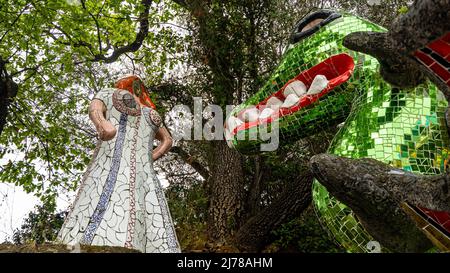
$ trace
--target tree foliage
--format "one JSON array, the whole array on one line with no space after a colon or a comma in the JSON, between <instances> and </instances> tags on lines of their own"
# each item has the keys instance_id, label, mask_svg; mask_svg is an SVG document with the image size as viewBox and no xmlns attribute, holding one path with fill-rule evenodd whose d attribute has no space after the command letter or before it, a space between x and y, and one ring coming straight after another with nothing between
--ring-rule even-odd
<instances>
[{"instance_id":1,"label":"tree foliage","mask_svg":"<svg viewBox=\"0 0 450 273\"><path fill-rule=\"evenodd\" d=\"M47 202L56 197L58 190L73 191L77 186L77 181L88 162L95 138L95 132L86 117L88 103L93 94L103 87L110 86L117 77L138 70L149 82L162 80L164 70L174 66L177 47L174 30L167 26L176 12L172 5L158 1L108 1L22 0L16 1L0 0L0 60L5 63L8 74L19 86L19 92L11 100L8 113L8 118L0 138L0 156L4 162L0 167L0 181L14 183L23 187L27 192L34 193ZM114 62L118 65L107 65Z\"/></svg>"},{"instance_id":2,"label":"tree foliage","mask_svg":"<svg viewBox=\"0 0 450 273\"><path fill-rule=\"evenodd\" d=\"M67 212L62 212L54 213L54 207L47 204L43 205L37 206L28 214L20 228L15 230L13 235L12 240L14 244L20 244L35 243L40 244L48 242L51 242L55 240L58 232L62 225Z\"/></svg>"},{"instance_id":3,"label":"tree foliage","mask_svg":"<svg viewBox=\"0 0 450 273\"><path fill-rule=\"evenodd\" d=\"M311 207L305 211L303 215L288 222L278 229L273 231L276 238L273 244L268 247L267 251L288 252L315 253L341 253L346 252L336 244L322 227L312 207Z\"/></svg>"}]
</instances>

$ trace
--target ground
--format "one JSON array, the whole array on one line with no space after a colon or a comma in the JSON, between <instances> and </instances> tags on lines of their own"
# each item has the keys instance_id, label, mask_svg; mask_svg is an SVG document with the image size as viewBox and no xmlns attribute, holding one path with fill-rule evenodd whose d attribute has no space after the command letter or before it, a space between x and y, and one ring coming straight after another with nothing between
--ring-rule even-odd
<instances>
[{"instance_id":1,"label":"ground","mask_svg":"<svg viewBox=\"0 0 450 273\"><path fill-rule=\"evenodd\" d=\"M65 245L61 244L53 244L47 243L42 245L32 244L17 245L11 244L0 244L0 253L63 253L78 252L70 246ZM83 253L140 253L139 251L120 247L96 246L81 246L80 252Z\"/></svg>"}]
</instances>

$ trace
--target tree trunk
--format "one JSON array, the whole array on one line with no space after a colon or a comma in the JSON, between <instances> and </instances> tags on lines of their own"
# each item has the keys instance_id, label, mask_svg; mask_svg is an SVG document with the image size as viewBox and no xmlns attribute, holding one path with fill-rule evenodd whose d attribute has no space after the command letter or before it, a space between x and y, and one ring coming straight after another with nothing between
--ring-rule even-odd
<instances>
[{"instance_id":1,"label":"tree trunk","mask_svg":"<svg viewBox=\"0 0 450 273\"><path fill-rule=\"evenodd\" d=\"M10 103L11 98L15 97L17 93L18 89L17 85L11 78L8 74L6 70L5 64L0 56L0 136L6 123L6 119L8 112L8 107Z\"/></svg>"},{"instance_id":2,"label":"tree trunk","mask_svg":"<svg viewBox=\"0 0 450 273\"><path fill-rule=\"evenodd\" d=\"M247 221L237 233L235 237L235 242L238 248L244 251L256 252L261 250L265 245L271 241L272 237L271 232L279 228L283 224L299 216L311 203L311 191L312 177L311 173L307 171L304 175L287 184L287 186L277 200L258 214Z\"/></svg>"},{"instance_id":3,"label":"tree trunk","mask_svg":"<svg viewBox=\"0 0 450 273\"><path fill-rule=\"evenodd\" d=\"M255 215L259 212L260 208L261 192L261 184L264 173L262 169L261 156L260 157L259 155L254 157L255 163L255 172L249 187L248 193L247 210L246 208L247 212L246 214L248 218Z\"/></svg>"},{"instance_id":4,"label":"tree trunk","mask_svg":"<svg viewBox=\"0 0 450 273\"><path fill-rule=\"evenodd\" d=\"M8 110L9 100L7 94L7 92L6 81L3 80L3 76L0 81L0 134L2 133L4 126L6 122L7 110Z\"/></svg>"},{"instance_id":5,"label":"tree trunk","mask_svg":"<svg viewBox=\"0 0 450 273\"><path fill-rule=\"evenodd\" d=\"M213 154L213 161L209 183L210 198L208 222L208 232L209 238L217 243L226 243L233 231L240 225L243 212L245 195L243 165L241 155L228 147L225 141L218 141L213 143L212 156Z\"/></svg>"}]
</instances>

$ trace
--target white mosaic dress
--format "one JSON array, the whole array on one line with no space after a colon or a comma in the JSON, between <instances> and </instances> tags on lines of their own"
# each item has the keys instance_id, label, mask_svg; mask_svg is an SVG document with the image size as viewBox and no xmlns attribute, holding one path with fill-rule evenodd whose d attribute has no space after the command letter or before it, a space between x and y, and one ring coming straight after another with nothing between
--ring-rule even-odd
<instances>
[{"instance_id":1,"label":"white mosaic dress","mask_svg":"<svg viewBox=\"0 0 450 273\"><path fill-rule=\"evenodd\" d=\"M128 91L117 89L104 89L94 97L103 101L107 109L106 117L117 129L116 137L109 141L99 141L91 161L84 176L77 196L58 236L59 240L67 244L80 244L118 246L136 249L142 252L180 252L179 246L165 197L159 181L153 168L152 154L154 137L161 124L161 119L157 112L150 108L140 106Z\"/></svg>"}]
</instances>

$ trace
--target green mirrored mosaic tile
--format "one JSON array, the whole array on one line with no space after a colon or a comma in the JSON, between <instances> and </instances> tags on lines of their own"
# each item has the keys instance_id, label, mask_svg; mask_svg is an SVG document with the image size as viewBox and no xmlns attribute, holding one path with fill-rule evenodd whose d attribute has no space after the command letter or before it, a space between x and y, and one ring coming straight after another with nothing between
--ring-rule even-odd
<instances>
[{"instance_id":1,"label":"green mirrored mosaic tile","mask_svg":"<svg viewBox=\"0 0 450 273\"><path fill-rule=\"evenodd\" d=\"M401 90L393 88L382 79L379 73L379 62L371 56L351 51L342 45L343 38L350 33L360 31L382 32L386 30L372 23L351 15L346 14L322 27L312 35L301 40L286 51L280 64L266 83L256 94L234 110L232 116L253 105L257 104L276 92L298 74L322 62L333 55L345 53L352 57L356 66L350 79L314 103L290 115L279 118L279 135L280 145L300 139L345 121L344 125L336 135L328 151L333 154L353 158L367 157L379 160L405 170L425 174L438 174L443 172L448 156L449 139L444 116L447 105L445 98L433 84L427 83L410 90ZM315 180L313 187L313 200L316 211L323 226L337 242L349 252L367 252L367 243L374 240L349 208L329 194L325 187ZM238 132L231 141L233 148L245 154L260 153L261 139L250 140L244 137L251 132L257 132L257 127Z\"/></svg>"}]
</instances>

